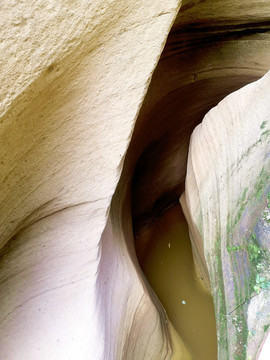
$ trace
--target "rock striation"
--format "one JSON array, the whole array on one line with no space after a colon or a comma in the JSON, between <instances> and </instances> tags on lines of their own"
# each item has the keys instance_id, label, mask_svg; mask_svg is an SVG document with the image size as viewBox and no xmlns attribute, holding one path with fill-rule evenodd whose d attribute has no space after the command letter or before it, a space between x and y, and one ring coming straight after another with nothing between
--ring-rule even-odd
<instances>
[{"instance_id":1,"label":"rock striation","mask_svg":"<svg viewBox=\"0 0 270 360\"><path fill-rule=\"evenodd\" d=\"M4 360L39 359L155 360L160 359L187 360L188 352L185 344L175 332L163 308L140 269L136 254L142 246L139 235L148 229L163 212L181 200L189 225L196 268L214 297L218 337L218 359L265 359L269 340L265 341L269 326L269 201L269 112L269 73L262 77L269 69L270 47L270 6L267 0L190 0L177 0L148 2L125 0L66 2L23 1L19 2L4 0L1 5L1 78L2 94L0 110L0 352Z\"/></svg>"},{"instance_id":2,"label":"rock striation","mask_svg":"<svg viewBox=\"0 0 270 360\"><path fill-rule=\"evenodd\" d=\"M170 349L168 336L164 336L157 311L146 295L144 301L144 286L131 265L131 260L119 261L117 274L110 267L110 262L100 248L110 249L109 241L102 245L100 239L107 221L111 200L121 173L123 162L137 116L152 74L180 5L176 0L160 1L151 4L139 1L110 0L87 2L4 1L1 5L1 39L1 84L2 90L0 132L1 161L0 166L0 244L1 250L0 273L0 341L1 357L6 360L33 359L156 359L159 353L164 357L169 357ZM112 287L106 287L107 271ZM115 278L122 273L122 280ZM136 343L139 349L133 349Z\"/></svg>"},{"instance_id":3,"label":"rock striation","mask_svg":"<svg viewBox=\"0 0 270 360\"><path fill-rule=\"evenodd\" d=\"M257 359L261 344L268 330L270 320L269 307L270 297L269 242L263 241L265 234L269 235L270 225L267 217L270 200L270 124L269 120L270 108L270 73L267 73L263 78L228 96L207 114L201 124L197 126L192 135L189 152L185 192L181 198L182 205L188 215L193 242L194 252L197 256L199 267L206 261L215 305L219 350L219 359L225 359L231 356L236 359Z\"/></svg>"}]
</instances>

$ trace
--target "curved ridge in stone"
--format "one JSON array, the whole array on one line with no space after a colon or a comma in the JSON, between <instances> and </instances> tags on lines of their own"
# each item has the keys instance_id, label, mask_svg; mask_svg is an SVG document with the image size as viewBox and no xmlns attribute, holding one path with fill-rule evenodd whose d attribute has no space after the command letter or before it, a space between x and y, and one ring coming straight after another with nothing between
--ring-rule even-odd
<instances>
[{"instance_id":1,"label":"curved ridge in stone","mask_svg":"<svg viewBox=\"0 0 270 360\"><path fill-rule=\"evenodd\" d=\"M267 222L258 229L259 224L263 219L265 208L269 203L270 177L270 71L261 79L229 95L207 114L202 123L193 131L189 151L185 192L181 201L185 211L192 219L190 226L195 248L202 248L209 272L215 307L218 336L219 359L227 359L232 353L235 358L255 359L270 322L269 312L270 298L270 277L269 268L270 262L269 243L263 242L263 234L270 230Z\"/></svg>"}]
</instances>

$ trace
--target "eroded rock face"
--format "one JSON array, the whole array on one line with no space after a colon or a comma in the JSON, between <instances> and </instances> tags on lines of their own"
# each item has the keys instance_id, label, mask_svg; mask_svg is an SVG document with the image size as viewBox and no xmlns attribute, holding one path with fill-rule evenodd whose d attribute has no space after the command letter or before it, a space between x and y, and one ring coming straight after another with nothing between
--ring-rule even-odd
<instances>
[{"instance_id":1,"label":"eroded rock face","mask_svg":"<svg viewBox=\"0 0 270 360\"><path fill-rule=\"evenodd\" d=\"M5 24L0 31L6 40L2 44L2 92L0 136L1 155L0 172L1 195L0 240L1 247L0 274L1 312L0 343L1 355L6 359L46 359L169 359L172 355L172 330L165 312L140 271L134 247L133 228L137 234L165 209L175 203L184 189L189 141L191 133L207 112L228 94L263 75L269 67L269 42L268 21L269 1L248 1L245 7L242 1L184 1L146 94L150 79L180 5L176 0L149 2L115 0L103 2L60 3L54 4L4 2L2 8ZM214 231L224 227L225 217L217 228L213 225L214 218L204 211L208 202L201 201L203 217L211 218L209 225L213 231L211 240L202 243L197 210L190 205L198 194L188 187L190 226L193 232L193 248L198 267L208 278L208 267L215 296L217 313L223 315L232 310L250 294L245 286L233 283L233 292L227 280L222 296L215 292L224 277L223 270L216 277L211 250L216 242ZM241 204L254 210L249 217L240 216L234 229L229 230L233 235L233 242L222 246L217 255L226 256L232 266L239 251L243 256L245 249L233 249L242 235L239 226L247 227L245 237L252 230L266 202L266 177L263 181L261 198L254 204L246 199L253 199L250 185L261 170L263 152L257 154L251 153L256 162L251 178L238 183L247 171L245 157L235 172L240 177L231 179L238 184L226 205L233 207L237 202L238 191L246 192ZM226 344L220 344L219 359L230 357L239 337L236 325L228 322L227 328L234 331ZM252 126L245 129L251 135L238 152L239 157L259 139L258 124L252 123L252 115L247 115ZM255 300L267 293L263 291L252 300L243 317L251 330L254 323L254 309L264 302ZM248 338L246 355L256 353L263 336L261 330L265 323L259 323L259 330L255 343ZM185 358L185 345L178 339L175 359ZM221 299L230 300L231 308L221 312ZM213 180L195 178L203 185ZM219 145L225 152L226 146L221 136ZM232 108L226 103L234 115L236 101L232 100ZM240 271L249 270L241 261ZM253 104L257 112L263 105ZM236 297L235 289L239 289L240 297ZM235 268L230 267L231 275L235 274ZM242 122L237 129L241 135ZM219 328L219 335L227 332ZM261 246L266 243L261 236Z\"/></svg>"},{"instance_id":2,"label":"eroded rock face","mask_svg":"<svg viewBox=\"0 0 270 360\"><path fill-rule=\"evenodd\" d=\"M264 1L257 5L253 2L249 2L243 6L243 2L196 1L184 2L169 36L163 54L154 74L134 131L134 143L130 145L136 165L133 182L133 211L135 232L139 234L144 231L144 226L150 225L163 211L177 200L184 188L189 138L195 126L202 121L204 115L223 98L230 93L259 78L269 69L269 24L267 20L270 12L269 4ZM256 353L263 338L262 329L267 329L261 323L257 338L253 338L253 350L249 349L245 352L238 349L238 353L233 345L223 352L220 347L220 359L235 355L248 356ZM197 265L206 280L208 276L202 242L197 242L193 249ZM260 208L266 206L260 198L257 212L245 220L245 227L251 231L260 216ZM244 331L242 327L238 332L234 332L232 337L238 335L237 339L243 343ZM247 294L244 286L239 297L244 301ZM234 272L239 270L237 266L228 272L232 280ZM233 311L235 301L240 304L239 300L229 298ZM137 250L143 246L138 235ZM265 188L269 182L265 176L262 181ZM200 238L200 233L196 227L194 237ZM238 115L238 111L230 107L230 113ZM231 182L237 181L232 174ZM246 170L238 169L243 175ZM258 140L253 132L254 142ZM228 143L227 138L219 140ZM238 150L240 155L242 150L240 145ZM205 151L202 147L196 151ZM264 244L267 236L264 232ZM237 318L234 325L240 323ZM231 290L231 297L236 296ZM208 182L206 173L204 181ZM248 273L247 265L243 265ZM210 280L207 285L210 289ZM250 198L245 204L249 204ZM220 312L217 308L218 317Z\"/></svg>"},{"instance_id":3,"label":"eroded rock face","mask_svg":"<svg viewBox=\"0 0 270 360\"><path fill-rule=\"evenodd\" d=\"M269 245L264 238L269 232L270 227L267 218L270 193L270 124L269 120L270 110L270 72L261 79L228 96L206 115L201 125L196 128L191 137L185 192L182 198L183 207L190 217L190 226L196 255L201 252L197 250L203 245L203 253L208 267L215 304L219 347L219 359L226 359L229 355L241 359L257 359L260 344L264 339L270 323L269 303L270 276L269 269L270 262Z\"/></svg>"},{"instance_id":4,"label":"eroded rock face","mask_svg":"<svg viewBox=\"0 0 270 360\"><path fill-rule=\"evenodd\" d=\"M179 8L179 1L172 0L150 3L118 0L101 2L16 2L4 1L1 5L2 33L1 58L4 63L1 72L2 91L0 136L1 154L1 200L0 241L2 252L0 267L1 331L0 342L1 358L11 360L24 358L34 359L118 359L126 355L131 359L157 359L156 352L160 350L164 358L170 354L169 339L164 338L157 311L148 299L139 319L135 314L144 292L141 280L124 262L119 261L118 268L124 278L120 296L114 278L112 288L101 297L100 283L105 290L105 279L100 240L107 220L110 203L120 175L123 161L139 108L170 28ZM129 341L130 332L134 335L133 343L140 343L140 351L126 348L133 345ZM117 275L109 271L110 280ZM150 321L153 317L157 319L155 324ZM125 317L125 329L121 326Z\"/></svg>"},{"instance_id":5,"label":"eroded rock face","mask_svg":"<svg viewBox=\"0 0 270 360\"><path fill-rule=\"evenodd\" d=\"M134 135L134 147L138 148L136 161L138 161L134 179L133 213L139 228L142 222L154 217L181 195L184 187L189 140L192 131L202 120L206 113L228 94L261 77L269 70L270 46L270 27L269 23L270 7L267 1L237 1L208 0L204 1L184 1L179 12L157 67L155 71L136 124Z\"/></svg>"}]
</instances>

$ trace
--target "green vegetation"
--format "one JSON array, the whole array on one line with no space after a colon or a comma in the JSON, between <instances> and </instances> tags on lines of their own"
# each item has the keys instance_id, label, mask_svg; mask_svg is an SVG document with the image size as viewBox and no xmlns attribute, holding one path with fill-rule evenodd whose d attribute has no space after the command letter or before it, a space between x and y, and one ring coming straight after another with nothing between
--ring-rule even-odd
<instances>
[{"instance_id":1,"label":"green vegetation","mask_svg":"<svg viewBox=\"0 0 270 360\"><path fill-rule=\"evenodd\" d=\"M263 213L262 216L263 219L266 224L270 224L270 190L267 196L267 203L266 208Z\"/></svg>"},{"instance_id":2,"label":"green vegetation","mask_svg":"<svg viewBox=\"0 0 270 360\"><path fill-rule=\"evenodd\" d=\"M225 293L223 281L223 274L221 258L221 240L218 238L215 244L216 264L216 273L213 275L216 276L216 281L219 285L218 293L214 298L216 312L218 315L218 326L219 324L218 331L218 340L219 346L223 349L224 353L228 354L227 328L226 309L225 297Z\"/></svg>"},{"instance_id":3,"label":"green vegetation","mask_svg":"<svg viewBox=\"0 0 270 360\"><path fill-rule=\"evenodd\" d=\"M266 325L264 327L264 332L267 332L268 328L269 328L270 324Z\"/></svg>"},{"instance_id":4,"label":"green vegetation","mask_svg":"<svg viewBox=\"0 0 270 360\"><path fill-rule=\"evenodd\" d=\"M239 245L236 246L227 246L227 248L228 252L237 251L243 248Z\"/></svg>"},{"instance_id":5,"label":"green vegetation","mask_svg":"<svg viewBox=\"0 0 270 360\"><path fill-rule=\"evenodd\" d=\"M263 213L263 216L262 216L265 223L270 224L270 214L269 209L270 211L270 204L268 204L268 208L269 210L265 210Z\"/></svg>"},{"instance_id":6,"label":"green vegetation","mask_svg":"<svg viewBox=\"0 0 270 360\"><path fill-rule=\"evenodd\" d=\"M233 226L232 230L234 228L237 223L240 219L248 203L248 198L246 197L248 189L247 187L246 187L243 192L237 203L237 207L239 207L237 214L234 220Z\"/></svg>"},{"instance_id":7,"label":"green vegetation","mask_svg":"<svg viewBox=\"0 0 270 360\"><path fill-rule=\"evenodd\" d=\"M237 338L237 343L243 345L236 349L235 355L235 359L243 360L246 359L246 346L249 336L254 335L248 331L245 309L244 304L249 302L249 300L254 294L258 294L264 290L270 290L269 265L269 255L265 250L261 248L255 233L253 233L247 240L245 244L227 246L227 250L233 258L232 261L238 261L245 258L243 252L246 252L248 261L249 276L246 279L244 292L238 281L239 281L237 274L234 280L235 296L237 307L234 313L233 322ZM242 254L239 253L240 258L235 257L238 252L242 252Z\"/></svg>"},{"instance_id":8,"label":"green vegetation","mask_svg":"<svg viewBox=\"0 0 270 360\"><path fill-rule=\"evenodd\" d=\"M261 276L257 274L256 277L256 283L253 288L254 288L255 291L259 294L261 290L268 290L270 287L270 281L267 281L266 278Z\"/></svg>"},{"instance_id":9,"label":"green vegetation","mask_svg":"<svg viewBox=\"0 0 270 360\"><path fill-rule=\"evenodd\" d=\"M252 263L255 262L259 262L259 259L260 261L263 253L263 251L261 248L258 244L257 238L254 232L251 237L251 242L248 246L249 257Z\"/></svg>"},{"instance_id":10,"label":"green vegetation","mask_svg":"<svg viewBox=\"0 0 270 360\"><path fill-rule=\"evenodd\" d=\"M255 196L258 200L260 198L263 193L263 191L268 181L270 176L269 173L266 172L264 168L263 167L260 173L259 177L255 184Z\"/></svg>"},{"instance_id":11,"label":"green vegetation","mask_svg":"<svg viewBox=\"0 0 270 360\"><path fill-rule=\"evenodd\" d=\"M239 223L249 205L252 204L256 207L262 200L262 196L265 200L266 191L270 176L268 162L261 170L259 175L251 188L245 187L240 194L233 214L228 213L227 218L227 250L231 257L231 262L236 270L233 277L235 301L235 308L232 313L227 314L225 291L223 279L221 240L217 235L214 254L216 261L214 265L215 269L211 275L215 280L212 282L219 285L214 294L215 309L217 317L218 331L218 340L220 353L227 354L230 334L227 333L230 328L228 324L228 316L233 316L233 324L236 331L232 335L237 337L234 359L242 360L246 359L247 355L246 345L248 340L249 333L247 323L247 317L246 310L251 297L258 294L262 291L270 291L270 276L269 272L270 256L260 245L255 233L250 234L243 244L233 244L232 240L235 228ZM252 146L248 150L249 153L253 147L263 140L263 136ZM270 211L270 190L267 195L268 201L267 206ZM202 226L202 218L199 222L200 231ZM252 222L252 226L255 226L255 222ZM246 154L242 160L249 154ZM262 124L263 128L266 124ZM265 131L262 135L266 135Z\"/></svg>"},{"instance_id":12,"label":"green vegetation","mask_svg":"<svg viewBox=\"0 0 270 360\"><path fill-rule=\"evenodd\" d=\"M260 135L264 136L268 136L270 134L270 130L267 130L265 131Z\"/></svg>"},{"instance_id":13,"label":"green vegetation","mask_svg":"<svg viewBox=\"0 0 270 360\"><path fill-rule=\"evenodd\" d=\"M240 250L246 251L248 256L249 261L249 265L250 274L248 286L249 288L249 298L255 290L258 295L261 290L266 290L270 289L270 280L266 275L261 275L264 271L268 269L267 252L259 246L257 238L254 232L250 239L248 244L241 245L227 246L228 253L233 253Z\"/></svg>"},{"instance_id":14,"label":"green vegetation","mask_svg":"<svg viewBox=\"0 0 270 360\"><path fill-rule=\"evenodd\" d=\"M236 207L236 212L235 216L232 217L231 222L231 224L229 220L231 216L228 216L227 225L227 232L233 231L235 227L241 218L248 204L255 200L256 201L260 201L262 196L263 196L265 190L266 184L268 184L270 177L270 173L267 172L264 167L263 167L254 185L253 190L253 191L248 194L248 187L244 188L244 189L237 202ZM270 191L268 194L268 209L270 209ZM270 222L270 215L269 217L269 224ZM268 220L268 215L267 218Z\"/></svg>"},{"instance_id":15,"label":"green vegetation","mask_svg":"<svg viewBox=\"0 0 270 360\"><path fill-rule=\"evenodd\" d=\"M237 360L245 360L246 358L246 346L245 346L247 342L248 336L247 322L245 316L245 311L240 307L236 312L237 314L233 317L232 322L236 330L237 342L240 346L236 349L235 358Z\"/></svg>"},{"instance_id":16,"label":"green vegetation","mask_svg":"<svg viewBox=\"0 0 270 360\"><path fill-rule=\"evenodd\" d=\"M260 129L264 129L267 123L267 121L263 121L260 127Z\"/></svg>"}]
</instances>

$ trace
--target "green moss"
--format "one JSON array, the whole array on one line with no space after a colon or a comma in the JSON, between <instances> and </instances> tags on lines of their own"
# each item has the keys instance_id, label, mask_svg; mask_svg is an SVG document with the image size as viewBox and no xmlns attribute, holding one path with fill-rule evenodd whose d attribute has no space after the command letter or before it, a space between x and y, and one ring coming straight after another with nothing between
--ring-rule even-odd
<instances>
[{"instance_id":1,"label":"green moss","mask_svg":"<svg viewBox=\"0 0 270 360\"><path fill-rule=\"evenodd\" d=\"M260 246L255 234L254 232L244 244L227 246L227 250L231 257L231 263L236 264L239 260L239 256L244 256L238 252L246 252L248 260L249 277L246 275L244 286L240 282L238 274L237 272L233 278L235 299L237 307L233 313L233 323L237 340L234 359L246 360L246 346L249 334L248 330L246 313L245 312L250 299L253 295L261 291L270 289L270 281L266 274L269 267L268 254Z\"/></svg>"},{"instance_id":2,"label":"green moss","mask_svg":"<svg viewBox=\"0 0 270 360\"><path fill-rule=\"evenodd\" d=\"M264 327L264 332L266 333L270 325L270 324L266 325Z\"/></svg>"},{"instance_id":3,"label":"green moss","mask_svg":"<svg viewBox=\"0 0 270 360\"><path fill-rule=\"evenodd\" d=\"M264 129L267 123L267 121L263 121L261 125L260 124L260 129Z\"/></svg>"},{"instance_id":4,"label":"green moss","mask_svg":"<svg viewBox=\"0 0 270 360\"><path fill-rule=\"evenodd\" d=\"M266 290L270 289L270 281L267 280L264 276L260 276L258 273L256 276L256 283L253 287L254 290L259 294L261 290Z\"/></svg>"},{"instance_id":5,"label":"green moss","mask_svg":"<svg viewBox=\"0 0 270 360\"><path fill-rule=\"evenodd\" d=\"M263 167L258 178L254 186L254 191L255 189L254 196L252 197L259 199L262 195L268 180L269 180L270 175L266 172L264 168Z\"/></svg>"},{"instance_id":6,"label":"green moss","mask_svg":"<svg viewBox=\"0 0 270 360\"><path fill-rule=\"evenodd\" d=\"M246 309L251 297L263 290L270 289L270 280L265 275L267 264L269 269L269 263L266 257L266 253L260 246L255 234L253 233L247 240L243 239L239 244L233 244L232 238L235 226L238 224L249 203L253 202L255 206L261 201L261 197L265 195L266 186L269 182L270 174L266 169L270 169L267 163L255 181L253 188L244 188L236 204L236 213L227 215L227 250L231 258L231 264L235 265L235 269L242 266L245 270L245 274L235 271L233 278L236 307L232 315L226 313L226 301L223 277L222 261L221 240L219 236L215 243L214 257L215 261L213 275L211 273L212 283L218 284L218 288L214 294L214 298L217 323L219 354L223 356L223 359L230 359L228 354L230 337L235 335L228 334L228 316L234 316L235 320L234 324L237 340L235 344L236 348L234 356L234 359L243 360L247 358L246 347L248 339L248 331ZM270 203L270 191L267 196ZM202 226L202 220L200 217L200 229ZM242 262L243 265L238 265Z\"/></svg>"},{"instance_id":7,"label":"green moss","mask_svg":"<svg viewBox=\"0 0 270 360\"><path fill-rule=\"evenodd\" d=\"M223 274L221 258L221 240L217 239L215 244L216 266L216 272L214 275L216 278L216 282L219 286L218 292L214 296L216 312L218 321L217 322L218 328L217 326L218 336L218 344L223 354L228 354L229 357L228 349L227 328L226 310L225 295L223 279Z\"/></svg>"},{"instance_id":8,"label":"green moss","mask_svg":"<svg viewBox=\"0 0 270 360\"><path fill-rule=\"evenodd\" d=\"M245 316L245 314L242 308L239 308L233 318L233 324L235 327L237 341L236 343L238 347L235 351L235 356L234 358L238 360L245 360L246 358L246 346L248 337L247 322Z\"/></svg>"},{"instance_id":9,"label":"green moss","mask_svg":"<svg viewBox=\"0 0 270 360\"><path fill-rule=\"evenodd\" d=\"M253 233L247 246L248 255L249 261L249 268L250 272L249 281L249 296L251 297L255 291L258 295L261 290L266 290L270 288L270 282L268 277L262 274L267 270L269 262L268 263L267 255L266 251L262 249L259 245L258 241L255 234Z\"/></svg>"},{"instance_id":10,"label":"green moss","mask_svg":"<svg viewBox=\"0 0 270 360\"><path fill-rule=\"evenodd\" d=\"M242 216L243 213L246 207L248 202L248 198L246 197L248 189L247 186L243 191L242 195L240 197L237 202L238 211L236 216L235 217L232 228L233 231L233 229Z\"/></svg>"},{"instance_id":11,"label":"green moss","mask_svg":"<svg viewBox=\"0 0 270 360\"><path fill-rule=\"evenodd\" d=\"M264 221L266 224L270 224L270 222L269 211L264 211L263 216L262 217ZM270 210L269 206L268 209ZM270 206L270 204L267 205Z\"/></svg>"},{"instance_id":12,"label":"green moss","mask_svg":"<svg viewBox=\"0 0 270 360\"><path fill-rule=\"evenodd\" d=\"M250 191L250 193L248 196L248 188L246 187L238 199L236 206L236 213L234 216L230 227L230 223L228 219L227 222L227 232L232 232L235 227L241 218L244 212L247 207L247 205L253 201L260 201L260 200L263 195L265 190L266 184L268 184L270 177L270 173L268 173L263 167L253 187L253 191ZM227 245L230 246L229 242ZM268 193L269 197L270 199L270 193L269 195Z\"/></svg>"},{"instance_id":13,"label":"green moss","mask_svg":"<svg viewBox=\"0 0 270 360\"><path fill-rule=\"evenodd\" d=\"M228 252L237 251L241 249L242 247L239 245L235 246L227 246L227 248Z\"/></svg>"},{"instance_id":14,"label":"green moss","mask_svg":"<svg viewBox=\"0 0 270 360\"><path fill-rule=\"evenodd\" d=\"M265 136L267 137L270 133L270 130L267 130L265 131L260 135Z\"/></svg>"}]
</instances>

